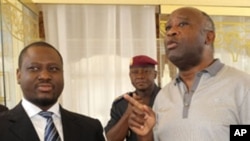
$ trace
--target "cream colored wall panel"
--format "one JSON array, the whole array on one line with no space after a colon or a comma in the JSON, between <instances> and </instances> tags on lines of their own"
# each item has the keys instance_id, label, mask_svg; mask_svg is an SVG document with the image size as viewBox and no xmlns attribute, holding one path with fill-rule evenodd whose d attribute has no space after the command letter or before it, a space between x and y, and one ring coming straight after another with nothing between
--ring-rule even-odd
<instances>
[{"instance_id":1,"label":"cream colored wall panel","mask_svg":"<svg viewBox=\"0 0 250 141\"><path fill-rule=\"evenodd\" d=\"M19 0L19 1L28 7L30 7L28 8L37 14L39 13L39 9L36 4L34 4L32 0Z\"/></svg>"},{"instance_id":2,"label":"cream colored wall panel","mask_svg":"<svg viewBox=\"0 0 250 141\"><path fill-rule=\"evenodd\" d=\"M186 5L199 6L197 5L204 6L234 6L232 7L238 6L249 7L250 5L250 1L248 0L162 0L159 2L161 2L160 4L178 5Z\"/></svg>"},{"instance_id":3,"label":"cream colored wall panel","mask_svg":"<svg viewBox=\"0 0 250 141\"><path fill-rule=\"evenodd\" d=\"M31 0L35 3L55 3L78 4L132 4L151 5L158 5L162 4L175 5L193 5L193 6L197 5L201 5L206 6L204 5L211 6L238 6L249 7L250 5L250 1L248 0L236 0L238 1L232 0Z\"/></svg>"},{"instance_id":4,"label":"cream colored wall panel","mask_svg":"<svg viewBox=\"0 0 250 141\"><path fill-rule=\"evenodd\" d=\"M31 0L35 3L40 3L57 4L61 3L66 4L123 4L140 5L158 5L160 2L160 0Z\"/></svg>"},{"instance_id":5,"label":"cream colored wall panel","mask_svg":"<svg viewBox=\"0 0 250 141\"><path fill-rule=\"evenodd\" d=\"M195 7L204 11L210 15L221 15L228 16L226 15L231 16L250 16L250 8L240 7L219 7L203 6L192 6ZM183 7L179 5L161 5L161 13L167 14L172 12L174 10L180 7Z\"/></svg>"}]
</instances>

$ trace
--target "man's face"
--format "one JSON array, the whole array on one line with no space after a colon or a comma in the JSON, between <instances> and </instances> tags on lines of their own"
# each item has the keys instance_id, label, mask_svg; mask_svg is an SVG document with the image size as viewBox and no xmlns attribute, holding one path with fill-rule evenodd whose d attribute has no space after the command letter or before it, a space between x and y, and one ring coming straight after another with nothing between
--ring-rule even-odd
<instances>
[{"instance_id":1,"label":"man's face","mask_svg":"<svg viewBox=\"0 0 250 141\"><path fill-rule=\"evenodd\" d=\"M178 68L183 69L188 69L200 63L202 56L204 48L206 37L206 35L204 31L204 19L205 19L201 12L198 11L193 9L184 8L173 12L170 16L168 21L167 22L166 27L166 31L165 44L166 54L170 61L175 64Z\"/></svg>"},{"instance_id":2,"label":"man's face","mask_svg":"<svg viewBox=\"0 0 250 141\"><path fill-rule=\"evenodd\" d=\"M157 74L153 67L133 67L129 69L131 70L130 71L129 73L132 85L138 90L145 90L150 89L155 82L154 83L154 79L155 79Z\"/></svg>"},{"instance_id":3,"label":"man's face","mask_svg":"<svg viewBox=\"0 0 250 141\"><path fill-rule=\"evenodd\" d=\"M30 47L27 51L27 52L23 54L23 60L20 68L18 68L17 73L17 78L18 82L20 85L23 92L24 98L41 108L48 108L54 104L56 102L62 91L64 86L63 71L63 66L62 61L61 61L59 56L56 51L48 47Z\"/></svg>"}]
</instances>

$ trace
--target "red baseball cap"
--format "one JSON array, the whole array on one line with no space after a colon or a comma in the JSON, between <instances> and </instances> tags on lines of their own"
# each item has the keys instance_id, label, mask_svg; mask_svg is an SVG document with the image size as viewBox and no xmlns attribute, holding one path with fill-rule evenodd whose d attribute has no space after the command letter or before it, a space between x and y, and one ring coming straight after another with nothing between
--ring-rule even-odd
<instances>
[{"instance_id":1,"label":"red baseball cap","mask_svg":"<svg viewBox=\"0 0 250 141\"><path fill-rule=\"evenodd\" d=\"M130 66L130 67L141 66L153 66L153 67L157 64L158 64L156 60L153 59L148 56L144 55L137 55L139 56L135 56L131 59Z\"/></svg>"}]
</instances>

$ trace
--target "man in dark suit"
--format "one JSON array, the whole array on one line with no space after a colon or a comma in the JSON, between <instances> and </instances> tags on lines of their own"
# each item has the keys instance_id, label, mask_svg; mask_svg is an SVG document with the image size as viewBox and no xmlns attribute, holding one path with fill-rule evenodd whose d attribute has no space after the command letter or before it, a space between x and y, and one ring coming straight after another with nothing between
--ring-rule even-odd
<instances>
[{"instance_id":1,"label":"man in dark suit","mask_svg":"<svg viewBox=\"0 0 250 141\"><path fill-rule=\"evenodd\" d=\"M45 42L34 42L24 48L21 52L19 56L17 74L17 80L23 92L23 97L21 101L17 106L1 115L0 118L0 141L47 141L45 136L47 135L47 123L49 122L40 112L48 112L53 113L52 118L57 136L57 141L105 141L103 133L103 128L99 120L68 111L61 106L58 102L58 98L61 94L64 86L63 71L63 59L59 52L51 45Z\"/></svg>"}]
</instances>

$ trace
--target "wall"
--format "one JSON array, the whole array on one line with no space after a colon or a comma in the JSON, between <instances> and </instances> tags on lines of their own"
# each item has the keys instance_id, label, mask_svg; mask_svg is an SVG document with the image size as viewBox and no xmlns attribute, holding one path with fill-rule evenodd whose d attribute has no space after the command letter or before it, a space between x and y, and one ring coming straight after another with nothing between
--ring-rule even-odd
<instances>
[{"instance_id":1,"label":"wall","mask_svg":"<svg viewBox=\"0 0 250 141\"><path fill-rule=\"evenodd\" d=\"M34 40L39 40L38 31L38 13L30 8L24 3L20 2L16 0L0 0L0 15L1 21L0 19L1 29L0 40L1 44L0 49L0 80L0 103L8 104L6 105L11 108L18 103L22 96L21 92L17 84L16 79L16 74L18 55L20 51L25 45Z\"/></svg>"}]
</instances>

